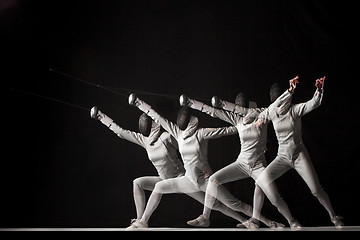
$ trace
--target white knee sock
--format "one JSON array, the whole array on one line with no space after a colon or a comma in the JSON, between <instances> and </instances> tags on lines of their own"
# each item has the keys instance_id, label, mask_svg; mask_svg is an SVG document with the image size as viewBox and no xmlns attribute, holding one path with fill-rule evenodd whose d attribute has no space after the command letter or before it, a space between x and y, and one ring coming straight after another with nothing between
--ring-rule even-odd
<instances>
[{"instance_id":1,"label":"white knee sock","mask_svg":"<svg viewBox=\"0 0 360 240\"><path fill-rule=\"evenodd\" d=\"M142 216L144 212L145 206L145 202L146 202L145 198L145 194L144 190L138 185L139 184L133 183L133 194L136 210L137 215L137 219L141 219Z\"/></svg>"},{"instance_id":2,"label":"white knee sock","mask_svg":"<svg viewBox=\"0 0 360 240\"><path fill-rule=\"evenodd\" d=\"M149 220L152 214L155 210L159 204L161 200L162 196L162 194L153 191L150 196L145 209L143 216L142 215L141 221L147 223Z\"/></svg>"}]
</instances>

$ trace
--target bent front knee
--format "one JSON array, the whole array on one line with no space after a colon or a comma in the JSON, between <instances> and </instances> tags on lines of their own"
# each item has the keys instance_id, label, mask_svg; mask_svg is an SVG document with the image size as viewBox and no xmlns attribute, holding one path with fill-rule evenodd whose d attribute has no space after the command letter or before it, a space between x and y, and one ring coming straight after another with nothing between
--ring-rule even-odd
<instances>
[{"instance_id":1,"label":"bent front knee","mask_svg":"<svg viewBox=\"0 0 360 240\"><path fill-rule=\"evenodd\" d=\"M172 184L168 182L164 183L166 182L158 182L157 184L156 182L153 192L157 193L161 193L161 194L165 193L169 193L173 192L172 188Z\"/></svg>"},{"instance_id":2,"label":"bent front knee","mask_svg":"<svg viewBox=\"0 0 360 240\"><path fill-rule=\"evenodd\" d=\"M217 179L215 175L213 175L209 177L209 181L208 184L210 184L216 187L219 187L217 186L222 185L220 181Z\"/></svg>"},{"instance_id":3,"label":"bent front knee","mask_svg":"<svg viewBox=\"0 0 360 240\"><path fill-rule=\"evenodd\" d=\"M255 185L259 186L261 189L265 189L271 184L272 184L273 181L271 179L268 175L261 175L256 179L255 184Z\"/></svg>"},{"instance_id":4,"label":"bent front knee","mask_svg":"<svg viewBox=\"0 0 360 240\"><path fill-rule=\"evenodd\" d=\"M142 181L138 178L136 179L134 179L133 182L133 187L136 188L142 188L140 189L144 188L142 186Z\"/></svg>"}]
</instances>

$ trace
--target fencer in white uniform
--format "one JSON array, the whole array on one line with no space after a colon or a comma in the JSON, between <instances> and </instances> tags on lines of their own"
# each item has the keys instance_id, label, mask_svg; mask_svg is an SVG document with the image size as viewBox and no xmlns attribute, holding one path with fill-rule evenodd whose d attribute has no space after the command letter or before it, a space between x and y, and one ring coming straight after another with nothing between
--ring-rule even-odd
<instances>
[{"instance_id":1,"label":"fencer in white uniform","mask_svg":"<svg viewBox=\"0 0 360 240\"><path fill-rule=\"evenodd\" d=\"M301 118L308 113L320 106L323 97L324 89L324 83L325 77L317 79L315 84L316 90L312 99L306 102L298 104L292 104L289 102L286 108L280 109L276 107L270 107L260 114L257 123L259 125L267 121L272 121L278 142L278 152L276 157L259 176L256 182L262 189L273 205L277 204L279 196L268 190L270 184L290 169L294 169L302 178L306 183L310 189L312 194L317 198L327 211L332 221L336 228L340 228L344 225L340 216L336 215L331 204L329 197L320 184L318 177L310 159L308 152L303 142L302 135L302 127ZM278 87L271 88L271 99L276 98L280 92Z\"/></svg>"},{"instance_id":2,"label":"fencer in white uniform","mask_svg":"<svg viewBox=\"0 0 360 240\"><path fill-rule=\"evenodd\" d=\"M133 181L133 194L136 210L137 218L130 221L133 222L141 218L144 212L146 202L144 190L151 191L154 189L156 183L165 179L174 178L184 175L185 171L183 164L178 155L178 145L175 139L167 132L162 129L160 125L156 123L144 113L139 118L139 129L140 133L124 129L118 125L109 117L100 111L97 107L93 107L90 112L91 117L98 120L121 138L138 145L144 148L147 152L148 158L156 169L159 176L145 176L137 178Z\"/></svg>"},{"instance_id":3,"label":"fencer in white uniform","mask_svg":"<svg viewBox=\"0 0 360 240\"><path fill-rule=\"evenodd\" d=\"M209 183L207 187L203 214L197 218L188 222L189 225L200 226L205 222L209 221L212 206L219 193L217 192L218 187L226 183L248 178L252 178L256 180L260 173L264 170L267 163L265 158L267 134L267 124L263 124L259 126L253 125L259 114L266 108L256 108L256 103L252 102L252 107L248 108L250 102L244 93L239 93L235 100L235 104L222 100L216 97L212 97L212 105L218 108L211 107L199 101L189 98L185 95L181 95L181 104L208 114L214 118L218 118L231 124L237 128L240 140L241 150L235 162L219 170L209 177ZM264 194L259 186L255 185L255 188L253 201L254 213L259 214L254 216L270 228L283 228L284 225L268 219L261 215L257 209L262 207L264 200ZM290 93L286 93L279 97L274 104L280 105L291 97ZM249 229L249 220L242 224ZM272 191L277 191L276 187L273 183ZM218 109L219 107L224 109Z\"/></svg>"},{"instance_id":4,"label":"fencer in white uniform","mask_svg":"<svg viewBox=\"0 0 360 240\"><path fill-rule=\"evenodd\" d=\"M178 115L176 124L159 115L151 106L138 98L133 93L129 97L129 104L137 107L142 111L149 115L155 122L159 124L177 140L181 157L184 163L185 172L185 176L161 181L156 184L147 204L144 214L140 221L133 223L133 228L144 228L148 227L148 222L150 217L160 202L162 194L179 193L184 193L192 197L197 196L197 198L201 197L203 204L205 197L205 193L209 178L213 172L208 162L207 150L208 144L208 140L230 135L236 134L238 130L234 126L218 128L198 128L198 119L194 116L190 115L187 108L180 108ZM213 209L218 211L241 222L247 220L236 212L239 211L248 215L251 214L251 206L240 201L232 195L225 189L222 188L218 190L224 198L216 202Z\"/></svg>"}]
</instances>

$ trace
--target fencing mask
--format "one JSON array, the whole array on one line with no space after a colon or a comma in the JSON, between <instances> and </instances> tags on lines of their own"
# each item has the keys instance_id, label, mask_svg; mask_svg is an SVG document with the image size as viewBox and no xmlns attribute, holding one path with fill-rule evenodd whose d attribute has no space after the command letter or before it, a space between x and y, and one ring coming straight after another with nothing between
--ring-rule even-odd
<instances>
[{"instance_id":1,"label":"fencing mask","mask_svg":"<svg viewBox=\"0 0 360 240\"><path fill-rule=\"evenodd\" d=\"M271 102L274 102L282 93L282 87L279 83L275 83L271 86L270 91L270 98Z\"/></svg>"},{"instance_id":2,"label":"fencing mask","mask_svg":"<svg viewBox=\"0 0 360 240\"><path fill-rule=\"evenodd\" d=\"M177 117L177 124L182 131L184 131L187 127L190 120L190 114L189 110L187 106L184 106L179 109Z\"/></svg>"},{"instance_id":3,"label":"fencing mask","mask_svg":"<svg viewBox=\"0 0 360 240\"><path fill-rule=\"evenodd\" d=\"M249 108L249 100L246 94L244 93L240 93L236 96L235 103L235 104L240 106L241 107Z\"/></svg>"},{"instance_id":4,"label":"fencing mask","mask_svg":"<svg viewBox=\"0 0 360 240\"><path fill-rule=\"evenodd\" d=\"M139 118L139 129L140 133L146 137L148 137L150 135L152 124L152 119L145 113L143 113Z\"/></svg>"},{"instance_id":5,"label":"fencing mask","mask_svg":"<svg viewBox=\"0 0 360 240\"><path fill-rule=\"evenodd\" d=\"M275 102L278 97L283 94L283 89L281 85L279 83L275 83L271 86L270 91L270 99L272 103ZM278 106L276 106L276 110L277 114L282 115L286 114L290 108L291 104L291 98L284 102L283 102Z\"/></svg>"}]
</instances>

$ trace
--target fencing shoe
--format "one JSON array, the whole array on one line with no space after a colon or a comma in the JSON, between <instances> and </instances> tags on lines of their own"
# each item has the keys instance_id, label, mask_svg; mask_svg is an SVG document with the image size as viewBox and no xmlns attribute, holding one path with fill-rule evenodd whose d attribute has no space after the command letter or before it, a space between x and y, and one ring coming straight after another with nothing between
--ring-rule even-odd
<instances>
[{"instance_id":1,"label":"fencing shoe","mask_svg":"<svg viewBox=\"0 0 360 240\"><path fill-rule=\"evenodd\" d=\"M210 223L210 219L206 219L204 215L200 215L199 217L193 220L188 221L187 224L192 226L199 227L209 227Z\"/></svg>"},{"instance_id":2,"label":"fencing shoe","mask_svg":"<svg viewBox=\"0 0 360 240\"><path fill-rule=\"evenodd\" d=\"M252 218L251 218L246 221L242 223L246 228L251 230L255 230L259 229L260 225L260 224L259 220Z\"/></svg>"},{"instance_id":3,"label":"fencing shoe","mask_svg":"<svg viewBox=\"0 0 360 240\"><path fill-rule=\"evenodd\" d=\"M268 227L271 229L280 230L284 229L285 227L285 225L284 224L273 221L271 221Z\"/></svg>"},{"instance_id":4,"label":"fencing shoe","mask_svg":"<svg viewBox=\"0 0 360 240\"><path fill-rule=\"evenodd\" d=\"M144 229L148 228L148 224L137 219L132 219L131 221L131 225L125 229L128 231L140 229Z\"/></svg>"},{"instance_id":5,"label":"fencing shoe","mask_svg":"<svg viewBox=\"0 0 360 240\"><path fill-rule=\"evenodd\" d=\"M291 229L294 230L298 230L302 229L302 225L297 221L299 220L293 219L293 221L289 223Z\"/></svg>"},{"instance_id":6,"label":"fencing shoe","mask_svg":"<svg viewBox=\"0 0 360 240\"><path fill-rule=\"evenodd\" d=\"M332 218L331 216L331 221L332 221L336 228L340 230L344 225L344 223L342 221L343 218L340 216L333 216Z\"/></svg>"}]
</instances>

